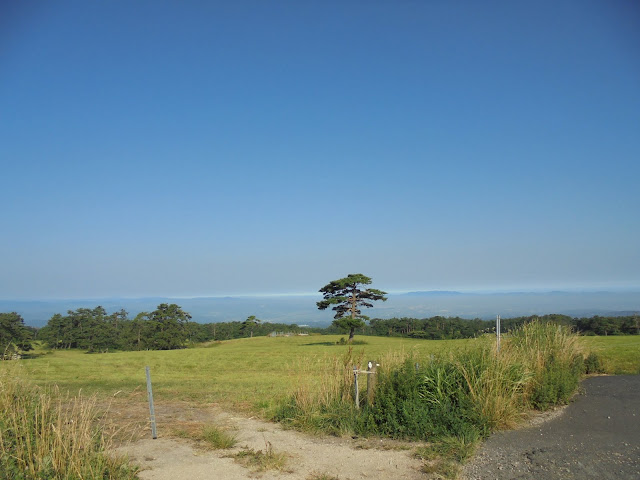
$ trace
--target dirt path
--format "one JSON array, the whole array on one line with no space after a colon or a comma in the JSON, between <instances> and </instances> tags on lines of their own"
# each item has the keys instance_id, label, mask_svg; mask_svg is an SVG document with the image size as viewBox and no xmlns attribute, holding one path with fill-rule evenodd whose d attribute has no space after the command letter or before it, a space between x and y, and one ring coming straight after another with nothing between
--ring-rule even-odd
<instances>
[{"instance_id":1,"label":"dirt path","mask_svg":"<svg viewBox=\"0 0 640 480\"><path fill-rule=\"evenodd\" d=\"M411 456L416 445L377 439L359 439L309 436L298 432L282 429L279 425L224 412L214 405L206 407L179 402L156 404L159 438L152 441L147 427L142 438L119 449L144 469L140 474L141 480L242 480L251 478L289 480L314 480L323 478L328 480L389 479L425 480L428 476L420 471L423 462ZM583 392L567 407L528 428L495 434L485 442L474 459L464 468L462 476L465 480L515 480L640 479L640 376L592 377L582 383ZM220 425L237 435L238 445L229 450L204 450L191 441L175 437L176 431L194 431L204 425ZM255 472L237 463L229 456L245 449L266 450L267 445L287 455L287 463L284 471ZM135 423L146 426L148 415L146 402L128 402L112 405L112 415L121 423Z\"/></svg>"},{"instance_id":2,"label":"dirt path","mask_svg":"<svg viewBox=\"0 0 640 480\"><path fill-rule=\"evenodd\" d=\"M204 408L183 403L155 404L158 421L158 439L152 441L147 429L143 438L119 448L119 453L126 453L132 461L143 468L139 475L142 480L196 480L205 479L228 480L242 480L250 478L289 480L334 479L346 480L371 479L387 479L424 480L425 476L420 471L421 461L412 457L413 445L384 440L360 439L309 436L298 432L282 429L279 425L225 413L214 406ZM168 435L181 429L187 432L206 424L222 426L237 435L238 445L231 450L206 450L197 446L194 442ZM255 472L237 463L230 455L246 449L266 450L267 441L272 447L274 452L287 454L286 468L282 471ZM145 409L146 405L138 403L135 407L122 408L112 405L112 415L117 415L120 421L132 420L136 422L149 413Z\"/></svg>"},{"instance_id":3,"label":"dirt path","mask_svg":"<svg viewBox=\"0 0 640 480\"><path fill-rule=\"evenodd\" d=\"M524 480L543 479L547 480L600 479L640 479L640 375L634 376L597 377L586 379L582 385L584 393L578 396L557 418L536 426L521 430L504 432L494 435L485 442L472 462L465 467L464 475L467 480Z\"/></svg>"}]
</instances>

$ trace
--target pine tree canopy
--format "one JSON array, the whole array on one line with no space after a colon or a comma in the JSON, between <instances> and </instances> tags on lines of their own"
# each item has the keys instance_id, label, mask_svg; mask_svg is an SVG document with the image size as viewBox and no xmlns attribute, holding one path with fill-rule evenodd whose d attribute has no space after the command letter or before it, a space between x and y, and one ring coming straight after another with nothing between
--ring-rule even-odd
<instances>
[{"instance_id":1,"label":"pine tree canopy","mask_svg":"<svg viewBox=\"0 0 640 480\"><path fill-rule=\"evenodd\" d=\"M323 300L316 303L319 310L324 310L330 307L335 312L333 324L350 333L349 342L353 339L355 329L364 326L364 322L368 320L367 316L362 314L361 307L368 308L373 307L373 301L386 301L386 292L376 289L363 287L372 283L372 279L362 274L350 274L346 277L332 281L319 290L323 295Z\"/></svg>"}]
</instances>

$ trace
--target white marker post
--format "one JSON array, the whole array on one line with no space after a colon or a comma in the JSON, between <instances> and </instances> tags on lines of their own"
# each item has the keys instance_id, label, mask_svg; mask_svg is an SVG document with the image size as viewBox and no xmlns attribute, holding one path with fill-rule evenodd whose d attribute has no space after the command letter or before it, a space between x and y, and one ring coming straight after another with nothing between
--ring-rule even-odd
<instances>
[{"instance_id":1,"label":"white marker post","mask_svg":"<svg viewBox=\"0 0 640 480\"><path fill-rule=\"evenodd\" d=\"M500 350L501 332L501 320L500 315L497 315L496 321L496 325L497 345L497 352L501 351Z\"/></svg>"},{"instance_id":2,"label":"white marker post","mask_svg":"<svg viewBox=\"0 0 640 480\"><path fill-rule=\"evenodd\" d=\"M358 370L358 366L354 366L353 369L354 375L355 403L356 408L359 409L359 394L358 375L359 371Z\"/></svg>"}]
</instances>

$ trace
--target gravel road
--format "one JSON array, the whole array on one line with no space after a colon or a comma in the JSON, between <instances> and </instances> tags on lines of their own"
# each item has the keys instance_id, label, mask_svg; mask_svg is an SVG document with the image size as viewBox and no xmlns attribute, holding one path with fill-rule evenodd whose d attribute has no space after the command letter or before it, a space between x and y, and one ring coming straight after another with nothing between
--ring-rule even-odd
<instances>
[{"instance_id":1,"label":"gravel road","mask_svg":"<svg viewBox=\"0 0 640 480\"><path fill-rule=\"evenodd\" d=\"M494 435L485 442L474 459L465 467L463 477L468 480L502 480L513 479L524 480L543 479L548 480L599 479L640 479L640 375L591 377L582 383L582 393L556 418L540 425Z\"/></svg>"}]
</instances>

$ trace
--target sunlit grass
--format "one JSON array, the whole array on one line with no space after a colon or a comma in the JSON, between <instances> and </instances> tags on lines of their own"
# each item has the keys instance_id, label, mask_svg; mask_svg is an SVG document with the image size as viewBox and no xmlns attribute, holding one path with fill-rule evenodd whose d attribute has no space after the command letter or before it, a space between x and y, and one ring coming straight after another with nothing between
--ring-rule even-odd
<instances>
[{"instance_id":1,"label":"sunlit grass","mask_svg":"<svg viewBox=\"0 0 640 480\"><path fill-rule=\"evenodd\" d=\"M240 409L270 409L280 398L291 394L300 384L302 374L309 383L320 382L325 368L336 358L342 358L349 347L334 344L340 339L339 335L329 336L287 337L270 338L262 337L225 341L215 348L197 348L168 351L123 352L104 354L91 354L70 350L57 351L22 362L24 374L40 385L53 383L72 392L82 389L85 393L96 393L110 396L117 392L129 392L135 390L146 391L145 366L150 366L154 395L157 400L183 400L201 403L216 403ZM442 341L430 341L396 338L366 337L367 344L354 347L354 351L366 361L380 359L399 351L419 353L421 356L459 348L470 340Z\"/></svg>"},{"instance_id":2,"label":"sunlit grass","mask_svg":"<svg viewBox=\"0 0 640 480\"><path fill-rule=\"evenodd\" d=\"M604 364L605 372L611 374L640 374L640 335L635 335L631 336L585 336L580 339L586 347L599 355Z\"/></svg>"},{"instance_id":3,"label":"sunlit grass","mask_svg":"<svg viewBox=\"0 0 640 480\"><path fill-rule=\"evenodd\" d=\"M56 351L19 362L24 376L40 385L54 384L74 394L81 390L87 394L97 393L102 396L113 396L116 392L146 391L145 366L150 366L155 399L160 400L180 400L201 403L215 403L229 408L269 412L282 398L290 395L304 383L310 388L321 383L325 372L343 358L349 347L335 344L341 335L298 337L261 337L224 341L214 348L196 348L168 351L123 352L103 354L89 354L71 350ZM458 340L444 341L378 337L355 337L367 343L353 347L354 357L364 362L371 360L387 363L400 353L423 358L461 349L475 340ZM637 373L640 365L640 336L581 337L587 348L594 348L603 359L608 373Z\"/></svg>"}]
</instances>

